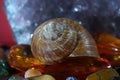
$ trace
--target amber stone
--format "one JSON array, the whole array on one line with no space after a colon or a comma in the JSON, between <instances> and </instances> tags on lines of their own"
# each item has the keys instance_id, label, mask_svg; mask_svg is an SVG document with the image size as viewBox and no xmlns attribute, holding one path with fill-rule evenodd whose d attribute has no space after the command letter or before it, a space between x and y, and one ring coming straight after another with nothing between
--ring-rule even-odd
<instances>
[{"instance_id":1,"label":"amber stone","mask_svg":"<svg viewBox=\"0 0 120 80\"><path fill-rule=\"evenodd\" d=\"M108 33L102 32L104 33L97 33L94 37L95 41L96 41L98 49L99 52L101 57L108 59L111 63L113 65L120 65L120 39Z\"/></svg>"},{"instance_id":2,"label":"amber stone","mask_svg":"<svg viewBox=\"0 0 120 80\"><path fill-rule=\"evenodd\" d=\"M115 76L119 76L119 75L114 69L110 68L111 69L105 69L101 70L89 75L86 79L87 80L110 80L110 78Z\"/></svg>"},{"instance_id":3,"label":"amber stone","mask_svg":"<svg viewBox=\"0 0 120 80\"><path fill-rule=\"evenodd\" d=\"M56 80L68 80L70 77L70 80L74 78L77 80L85 80L86 77L90 74L99 70L104 69L112 67L111 66L107 60L102 58L91 57L87 56L82 56L80 57L69 57L66 59L64 59L64 61L60 63L55 64L46 66L44 69L44 74L49 74L53 76L53 78L54 76Z\"/></svg>"},{"instance_id":4,"label":"amber stone","mask_svg":"<svg viewBox=\"0 0 120 80\"><path fill-rule=\"evenodd\" d=\"M30 45L24 44L18 44L20 45L15 45L10 48L10 53L8 55L8 61L11 67L21 71L24 71L32 67L39 67L37 66L41 67L44 67L44 64L39 61L35 58L33 56L31 52L31 50Z\"/></svg>"}]
</instances>

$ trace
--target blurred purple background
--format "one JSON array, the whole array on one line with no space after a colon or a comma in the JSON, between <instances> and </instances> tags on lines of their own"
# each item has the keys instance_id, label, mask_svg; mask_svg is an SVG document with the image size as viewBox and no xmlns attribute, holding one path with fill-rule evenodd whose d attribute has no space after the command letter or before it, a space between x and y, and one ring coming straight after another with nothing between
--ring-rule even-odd
<instances>
[{"instance_id":1,"label":"blurred purple background","mask_svg":"<svg viewBox=\"0 0 120 80\"><path fill-rule=\"evenodd\" d=\"M18 44L20 43L24 43L29 44L31 39L31 35L35 29L39 25L44 21L49 19L54 18L64 17L72 19L78 22L82 25L87 29L88 29L91 34L98 32L104 31L112 34L120 38L120 0L51 0L53 1L49 0L4 0L4 2L5 6L4 6L6 13L8 19L13 32L16 40Z\"/></svg>"}]
</instances>

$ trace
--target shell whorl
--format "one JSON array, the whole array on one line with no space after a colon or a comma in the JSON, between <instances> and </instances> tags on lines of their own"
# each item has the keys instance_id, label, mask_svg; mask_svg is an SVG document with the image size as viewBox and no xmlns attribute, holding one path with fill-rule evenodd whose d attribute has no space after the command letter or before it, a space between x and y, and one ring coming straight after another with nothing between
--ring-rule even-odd
<instances>
[{"instance_id":1,"label":"shell whorl","mask_svg":"<svg viewBox=\"0 0 120 80\"><path fill-rule=\"evenodd\" d=\"M52 64L58 62L59 62L66 57L70 55L70 57L77 56L82 56L80 55L87 56L92 56L99 57L99 54L98 56L96 45L93 39L89 33L88 33L86 29L85 29L78 23L72 20L64 18L59 18L55 19L52 19L47 21L42 24L34 31L31 44L31 49L33 53L33 55L37 58L42 62L46 63L47 64Z\"/></svg>"}]
</instances>

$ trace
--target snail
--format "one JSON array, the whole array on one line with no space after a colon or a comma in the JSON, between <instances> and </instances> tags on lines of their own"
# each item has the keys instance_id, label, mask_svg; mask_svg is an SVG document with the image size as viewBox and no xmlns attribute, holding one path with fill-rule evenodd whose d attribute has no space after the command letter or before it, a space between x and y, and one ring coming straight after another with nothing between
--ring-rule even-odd
<instances>
[{"instance_id":1,"label":"snail","mask_svg":"<svg viewBox=\"0 0 120 80\"><path fill-rule=\"evenodd\" d=\"M42 62L49 65L60 62L66 58L67 56L71 57L82 56L90 56L99 57L98 50L97 52L96 44L94 40L88 31L78 23L77 22L67 18L54 18L56 19L51 19L42 23L41 25L37 27L33 34L31 42L31 49L33 53L34 56Z\"/></svg>"}]
</instances>

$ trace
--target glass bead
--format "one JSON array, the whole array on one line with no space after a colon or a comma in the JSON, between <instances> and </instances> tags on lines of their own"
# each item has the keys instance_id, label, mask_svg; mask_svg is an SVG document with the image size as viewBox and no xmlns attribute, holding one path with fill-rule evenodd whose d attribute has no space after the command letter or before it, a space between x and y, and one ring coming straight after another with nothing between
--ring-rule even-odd
<instances>
[{"instance_id":1,"label":"glass bead","mask_svg":"<svg viewBox=\"0 0 120 80\"><path fill-rule=\"evenodd\" d=\"M67 76L66 80L77 80L77 78L72 76L68 77Z\"/></svg>"}]
</instances>

